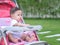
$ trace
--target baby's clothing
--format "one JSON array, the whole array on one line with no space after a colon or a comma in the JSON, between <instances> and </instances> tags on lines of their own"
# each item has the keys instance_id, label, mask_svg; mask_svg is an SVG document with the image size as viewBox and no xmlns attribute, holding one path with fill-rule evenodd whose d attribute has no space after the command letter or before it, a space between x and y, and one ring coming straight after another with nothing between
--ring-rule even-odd
<instances>
[{"instance_id":1,"label":"baby's clothing","mask_svg":"<svg viewBox=\"0 0 60 45\"><path fill-rule=\"evenodd\" d=\"M19 22L15 21L17 20L11 19L11 26L12 26L17 23Z\"/></svg>"},{"instance_id":2,"label":"baby's clothing","mask_svg":"<svg viewBox=\"0 0 60 45\"><path fill-rule=\"evenodd\" d=\"M13 37L18 39L21 38L22 34L29 34L27 35L33 36L34 35L33 31L24 31L26 32L23 31L19 32L21 31L7 31L7 33L11 33ZM11 22L11 26L12 26L17 23L20 23L16 21L17 20L12 19ZM23 22L19 22L21 23Z\"/></svg>"},{"instance_id":3,"label":"baby's clothing","mask_svg":"<svg viewBox=\"0 0 60 45\"><path fill-rule=\"evenodd\" d=\"M20 38L24 32L19 32L21 31L17 32L19 31L7 31L7 33L11 33L14 38ZM17 23L19 23L19 22L13 19L11 19L11 26L12 26Z\"/></svg>"},{"instance_id":4,"label":"baby's clothing","mask_svg":"<svg viewBox=\"0 0 60 45\"><path fill-rule=\"evenodd\" d=\"M17 23L24 23L21 21L19 22L14 19L11 19L11 26L12 26Z\"/></svg>"}]
</instances>

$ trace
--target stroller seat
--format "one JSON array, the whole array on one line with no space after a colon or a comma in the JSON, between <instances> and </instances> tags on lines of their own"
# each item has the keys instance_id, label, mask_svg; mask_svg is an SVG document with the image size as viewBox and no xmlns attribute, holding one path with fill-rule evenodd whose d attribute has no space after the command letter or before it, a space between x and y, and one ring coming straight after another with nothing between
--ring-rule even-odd
<instances>
[{"instance_id":1,"label":"stroller seat","mask_svg":"<svg viewBox=\"0 0 60 45\"><path fill-rule=\"evenodd\" d=\"M4 33L5 30L14 32L15 31L28 31L24 33L31 35L30 36L34 35L32 36L35 36L35 41L38 41L38 39L36 35L35 29L37 30L38 30L38 28L36 29L36 25L35 28L34 28L30 28L33 27L35 26L24 27L13 27L9 26L11 21L11 18L0 18L0 26L2 29ZM21 44L19 45L24 44L28 42L23 41L19 43L15 44L11 42L9 42L9 39L8 41L9 43L9 45L14 45ZM9 32L6 34L8 35ZM7 35L7 40L8 38L8 37ZM4 40L0 41L3 42L3 41ZM41 29L41 27L39 28L40 29Z\"/></svg>"},{"instance_id":2,"label":"stroller seat","mask_svg":"<svg viewBox=\"0 0 60 45\"><path fill-rule=\"evenodd\" d=\"M10 25L10 9L14 7L17 7L17 5L16 5L17 3L16 3L16 0L14 0L15 1L15 3L10 0L0 0L0 18L1 20L0 20L1 22L0 22L0 32L2 37L0 41L0 45L25 45L25 43L28 43L24 41L20 42L20 43L14 44L15 43L9 42L8 34L5 33L6 32L6 30L13 29L15 28L15 29L20 27L12 27L12 28L7 28L6 26L9 26ZM35 30L31 33L32 35L35 35L36 41L38 41L40 43L38 40L39 40L37 35L36 35L36 31ZM42 42L43 44L41 44L42 45L44 44L45 45L46 45L45 42ZM35 45L32 43L32 44L29 43L31 45ZM29 30L28 33L30 34ZM6 25L6 24L8 24ZM4 19L3 19L4 18ZM5 21L4 21L5 20ZM3 21L3 22L2 21ZM2 27L2 28L1 28ZM5 28L6 27L6 28ZM29 28L29 27L28 27ZM31 28L31 27L30 27ZM25 28L26 29L26 28ZM6 35L5 34L6 34ZM36 43L36 42L35 43ZM40 44L39 44L40 45Z\"/></svg>"}]
</instances>

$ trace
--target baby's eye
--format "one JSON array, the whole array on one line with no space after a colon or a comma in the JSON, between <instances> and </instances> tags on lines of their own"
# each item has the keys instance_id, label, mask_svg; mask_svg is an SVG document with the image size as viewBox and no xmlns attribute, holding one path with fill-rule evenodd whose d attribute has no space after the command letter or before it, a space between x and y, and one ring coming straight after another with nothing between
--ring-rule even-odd
<instances>
[{"instance_id":1,"label":"baby's eye","mask_svg":"<svg viewBox=\"0 0 60 45\"><path fill-rule=\"evenodd\" d=\"M22 17L22 14L21 15Z\"/></svg>"},{"instance_id":2,"label":"baby's eye","mask_svg":"<svg viewBox=\"0 0 60 45\"><path fill-rule=\"evenodd\" d=\"M22 16L22 14L18 14L18 16Z\"/></svg>"},{"instance_id":3,"label":"baby's eye","mask_svg":"<svg viewBox=\"0 0 60 45\"><path fill-rule=\"evenodd\" d=\"M17 15L20 16L20 14Z\"/></svg>"}]
</instances>

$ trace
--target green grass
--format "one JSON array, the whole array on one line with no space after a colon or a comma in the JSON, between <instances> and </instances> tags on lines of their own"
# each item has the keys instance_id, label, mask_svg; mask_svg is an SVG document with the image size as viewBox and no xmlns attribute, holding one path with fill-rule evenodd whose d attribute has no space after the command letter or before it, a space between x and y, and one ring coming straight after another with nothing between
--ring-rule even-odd
<instances>
[{"instance_id":1,"label":"green grass","mask_svg":"<svg viewBox=\"0 0 60 45\"><path fill-rule=\"evenodd\" d=\"M55 40L58 38L60 38L60 36L58 37L49 38L45 38L45 36L55 34L60 34L60 19L25 19L25 22L30 24L33 25L40 25L44 28L39 32L44 31L51 31L51 33L45 34L39 34L40 41L41 40L47 41L50 45L60 45L60 41Z\"/></svg>"}]
</instances>

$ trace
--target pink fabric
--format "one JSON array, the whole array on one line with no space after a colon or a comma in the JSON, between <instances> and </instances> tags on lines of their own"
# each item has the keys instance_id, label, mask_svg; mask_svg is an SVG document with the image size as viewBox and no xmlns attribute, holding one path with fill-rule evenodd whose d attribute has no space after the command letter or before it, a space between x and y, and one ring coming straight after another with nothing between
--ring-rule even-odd
<instances>
[{"instance_id":1,"label":"pink fabric","mask_svg":"<svg viewBox=\"0 0 60 45\"><path fill-rule=\"evenodd\" d=\"M10 41L9 45L23 45L27 42L23 41L21 42L15 43L11 43Z\"/></svg>"},{"instance_id":2,"label":"pink fabric","mask_svg":"<svg viewBox=\"0 0 60 45\"><path fill-rule=\"evenodd\" d=\"M16 7L15 3L11 1L5 0L4 1L0 1L0 18L10 17L10 10L12 7Z\"/></svg>"},{"instance_id":3,"label":"pink fabric","mask_svg":"<svg viewBox=\"0 0 60 45\"><path fill-rule=\"evenodd\" d=\"M29 42L23 41L21 42L15 43L11 43L10 41L9 45L23 45ZM31 35L29 36L35 36L34 32L30 31L28 31L24 33ZM34 41L36 41L36 36L35 39Z\"/></svg>"},{"instance_id":4,"label":"pink fabric","mask_svg":"<svg viewBox=\"0 0 60 45\"><path fill-rule=\"evenodd\" d=\"M26 31L25 34L29 35L31 38L33 35L34 39L33 41L36 41L37 39L35 33L32 31Z\"/></svg>"},{"instance_id":5,"label":"pink fabric","mask_svg":"<svg viewBox=\"0 0 60 45\"><path fill-rule=\"evenodd\" d=\"M0 18L0 26L10 26L11 24L11 18Z\"/></svg>"}]
</instances>

